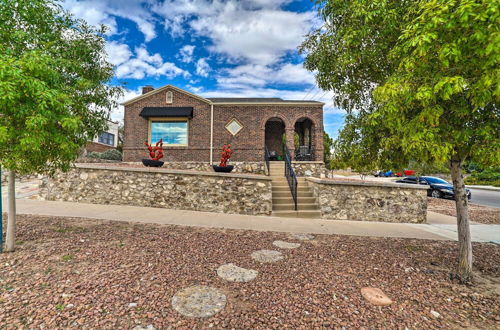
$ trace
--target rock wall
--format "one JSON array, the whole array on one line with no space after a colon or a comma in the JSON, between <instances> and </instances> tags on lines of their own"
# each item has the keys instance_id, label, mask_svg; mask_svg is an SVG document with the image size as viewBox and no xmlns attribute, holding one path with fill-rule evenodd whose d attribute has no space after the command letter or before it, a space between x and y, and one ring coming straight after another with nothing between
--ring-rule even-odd
<instances>
[{"instance_id":1,"label":"rock wall","mask_svg":"<svg viewBox=\"0 0 500 330\"><path fill-rule=\"evenodd\" d=\"M426 186L410 185L391 183L378 183L356 182L325 180L314 178L308 178L307 181L319 203L323 219L344 220L378 221L387 222L399 222L422 223L426 221L427 207L427 193Z\"/></svg>"},{"instance_id":2,"label":"rock wall","mask_svg":"<svg viewBox=\"0 0 500 330\"><path fill-rule=\"evenodd\" d=\"M213 169L209 162L195 162L191 161L185 162L172 162L166 161L162 168L167 169L192 170L198 171L213 172ZM244 173L264 175L266 171L264 162L231 162L227 163L234 166L232 173ZM141 162L130 162L127 164L135 164L143 166Z\"/></svg>"},{"instance_id":3,"label":"rock wall","mask_svg":"<svg viewBox=\"0 0 500 330\"><path fill-rule=\"evenodd\" d=\"M74 169L66 173L60 173L49 180L46 186L40 193L42 197L48 200L69 201L102 204L128 205L215 212L231 213L255 215L269 215L272 210L272 202L271 181L268 177L258 175L217 173L145 168L131 168L84 164L76 164Z\"/></svg>"},{"instance_id":4,"label":"rock wall","mask_svg":"<svg viewBox=\"0 0 500 330\"><path fill-rule=\"evenodd\" d=\"M328 172L323 161L316 162L298 161L292 161L292 165L297 176L324 178L327 176Z\"/></svg>"},{"instance_id":5,"label":"rock wall","mask_svg":"<svg viewBox=\"0 0 500 330\"><path fill-rule=\"evenodd\" d=\"M16 175L16 179L22 182L27 181L38 179L40 180L44 178L44 176L43 175L35 174L31 174L29 175ZM9 172L4 170L2 170L0 178L0 182L3 186L3 184L7 184Z\"/></svg>"}]
</instances>

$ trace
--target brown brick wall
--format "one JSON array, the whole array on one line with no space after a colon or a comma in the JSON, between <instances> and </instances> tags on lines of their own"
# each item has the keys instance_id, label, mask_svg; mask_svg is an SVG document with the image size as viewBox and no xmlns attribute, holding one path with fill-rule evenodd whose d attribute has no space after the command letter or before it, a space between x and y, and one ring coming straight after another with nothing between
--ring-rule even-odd
<instances>
[{"instance_id":1,"label":"brown brick wall","mask_svg":"<svg viewBox=\"0 0 500 330\"><path fill-rule=\"evenodd\" d=\"M88 152L103 152L110 149L114 149L114 147L107 145L102 144L94 142L91 142L86 145L85 150Z\"/></svg>"},{"instance_id":2,"label":"brown brick wall","mask_svg":"<svg viewBox=\"0 0 500 330\"><path fill-rule=\"evenodd\" d=\"M323 111L321 105L230 105L214 105L214 150L213 159L215 163L219 160L222 144L231 143L234 150L232 161L259 161L263 160L265 137L265 125L267 120L274 117L281 118L285 124L285 131L287 135L287 146L293 153L293 135L295 122L301 118L306 117L312 120L314 125L312 142L316 152L316 160L322 160L323 146ZM193 118L189 120L189 134L187 147L165 147L165 161L209 161L210 149L210 104L172 89L167 89L125 106L124 123L125 127L124 150L124 161L139 161L143 158L147 158L147 152L144 146L144 142L148 137L148 120L138 116L143 108L148 106L167 107L193 106ZM225 129L226 124L235 117L244 126L235 137ZM169 90L173 91L173 104L166 104L166 92Z\"/></svg>"}]
</instances>

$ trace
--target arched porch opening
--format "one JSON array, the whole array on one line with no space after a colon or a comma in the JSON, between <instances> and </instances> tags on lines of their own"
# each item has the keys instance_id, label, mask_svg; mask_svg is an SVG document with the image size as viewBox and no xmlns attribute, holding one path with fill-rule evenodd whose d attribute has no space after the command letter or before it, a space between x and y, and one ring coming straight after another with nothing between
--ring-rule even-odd
<instances>
[{"instance_id":1,"label":"arched porch opening","mask_svg":"<svg viewBox=\"0 0 500 330\"><path fill-rule=\"evenodd\" d=\"M285 130L286 126L284 122L281 118L276 117L272 117L266 121L265 126L265 145L270 154L270 160L283 160L283 146L286 140L285 134Z\"/></svg>"},{"instance_id":2,"label":"arched porch opening","mask_svg":"<svg viewBox=\"0 0 500 330\"><path fill-rule=\"evenodd\" d=\"M299 119L295 122L294 129L294 139L295 159L299 161L312 161L315 159L314 154L314 148L315 144L314 137L315 126L312 120L308 118L304 117Z\"/></svg>"}]
</instances>

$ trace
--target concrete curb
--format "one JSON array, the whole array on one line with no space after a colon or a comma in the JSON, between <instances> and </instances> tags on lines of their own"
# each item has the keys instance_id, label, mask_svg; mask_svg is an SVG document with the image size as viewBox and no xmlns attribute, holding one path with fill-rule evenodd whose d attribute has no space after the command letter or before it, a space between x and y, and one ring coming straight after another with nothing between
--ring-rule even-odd
<instances>
[{"instance_id":1,"label":"concrete curb","mask_svg":"<svg viewBox=\"0 0 500 330\"><path fill-rule=\"evenodd\" d=\"M489 186L473 185L466 185L466 188L475 189L485 190L494 191L499 191L500 193L500 187Z\"/></svg>"}]
</instances>

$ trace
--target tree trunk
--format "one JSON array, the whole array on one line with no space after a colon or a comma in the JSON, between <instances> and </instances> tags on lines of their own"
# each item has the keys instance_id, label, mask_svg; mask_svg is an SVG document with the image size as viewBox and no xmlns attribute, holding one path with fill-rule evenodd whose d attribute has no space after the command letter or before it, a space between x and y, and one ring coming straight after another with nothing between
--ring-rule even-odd
<instances>
[{"instance_id":1,"label":"tree trunk","mask_svg":"<svg viewBox=\"0 0 500 330\"><path fill-rule=\"evenodd\" d=\"M9 171L8 184L8 199L9 203L8 210L8 218L6 234L6 241L5 252L13 252L15 248L15 220L16 216L15 183L15 175L14 171Z\"/></svg>"},{"instance_id":2,"label":"tree trunk","mask_svg":"<svg viewBox=\"0 0 500 330\"><path fill-rule=\"evenodd\" d=\"M473 259L470 229L468 215L468 203L462 172L462 160L452 159L451 164L451 174L453 182L456 204L459 252L458 279L463 283L469 282L472 278L472 267Z\"/></svg>"}]
</instances>

